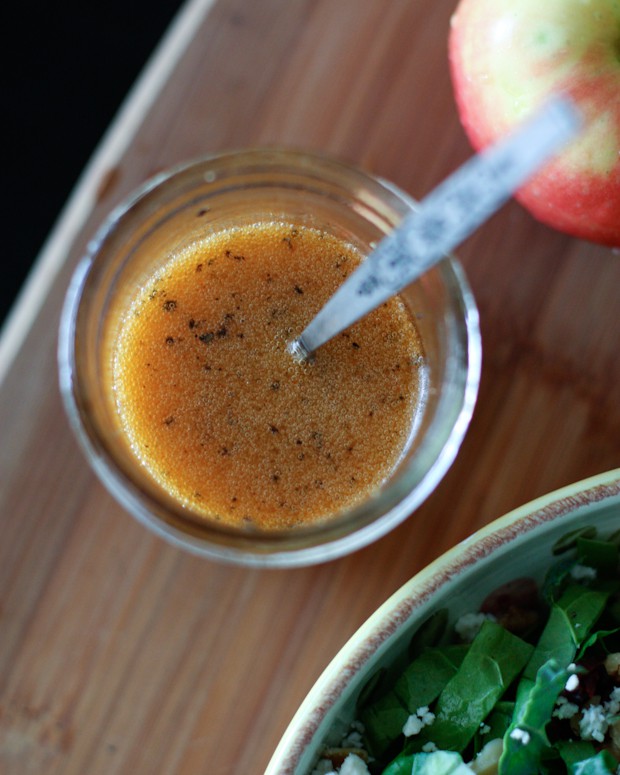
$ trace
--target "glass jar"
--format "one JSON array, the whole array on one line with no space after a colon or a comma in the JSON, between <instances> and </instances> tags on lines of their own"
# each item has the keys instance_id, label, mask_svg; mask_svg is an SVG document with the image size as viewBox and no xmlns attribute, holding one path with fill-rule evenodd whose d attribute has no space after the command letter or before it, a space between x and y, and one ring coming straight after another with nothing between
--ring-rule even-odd
<instances>
[{"instance_id":1,"label":"glass jar","mask_svg":"<svg viewBox=\"0 0 620 775\"><path fill-rule=\"evenodd\" d=\"M327 561L359 549L382 536L409 516L436 487L456 455L472 415L480 377L481 349L476 306L462 270L455 258L447 257L399 295L415 319L423 343L425 383L410 444L387 480L362 503L319 522L287 528L262 529L228 526L193 513L161 487L140 464L123 434L112 388L112 364L122 311L127 309L138 288L144 286L165 259L210 231L268 219L314 227L351 243L364 255L416 207L413 200L394 186L364 172L321 155L283 150L251 150L207 157L157 175L110 215L91 243L70 284L62 316L59 344L59 368L61 389L68 416L93 469L116 500L140 522L174 544L200 555L254 566L291 567Z\"/></svg>"}]
</instances>

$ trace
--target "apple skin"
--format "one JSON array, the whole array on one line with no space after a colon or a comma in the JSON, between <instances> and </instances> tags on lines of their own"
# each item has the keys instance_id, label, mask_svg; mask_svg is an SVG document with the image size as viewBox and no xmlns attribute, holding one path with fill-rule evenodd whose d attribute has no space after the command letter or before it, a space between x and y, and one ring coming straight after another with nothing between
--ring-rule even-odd
<instances>
[{"instance_id":1,"label":"apple skin","mask_svg":"<svg viewBox=\"0 0 620 775\"><path fill-rule=\"evenodd\" d=\"M479 150L503 135L542 104L551 93L561 92L572 96L584 119L584 129L578 138L546 165L517 192L516 198L537 219L565 233L609 246L620 246L620 0L461 0L452 18L449 39L449 54L452 82L461 123L473 147Z\"/></svg>"}]
</instances>

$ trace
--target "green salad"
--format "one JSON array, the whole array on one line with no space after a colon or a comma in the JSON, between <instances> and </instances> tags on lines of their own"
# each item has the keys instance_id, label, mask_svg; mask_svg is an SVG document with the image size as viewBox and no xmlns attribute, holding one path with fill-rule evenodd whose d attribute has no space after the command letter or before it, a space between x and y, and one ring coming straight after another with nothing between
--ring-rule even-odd
<instances>
[{"instance_id":1,"label":"green salad","mask_svg":"<svg viewBox=\"0 0 620 775\"><path fill-rule=\"evenodd\" d=\"M467 613L449 628L447 611L438 611L413 635L407 665L395 675L384 669L373 676L359 696L353 729L339 748L325 749L314 775L380 773L384 775L482 775L556 775L620 775L620 531L602 540L593 528L583 528L562 538L553 548L554 558L541 585L528 578L515 579L491 593L477 611Z\"/></svg>"}]
</instances>

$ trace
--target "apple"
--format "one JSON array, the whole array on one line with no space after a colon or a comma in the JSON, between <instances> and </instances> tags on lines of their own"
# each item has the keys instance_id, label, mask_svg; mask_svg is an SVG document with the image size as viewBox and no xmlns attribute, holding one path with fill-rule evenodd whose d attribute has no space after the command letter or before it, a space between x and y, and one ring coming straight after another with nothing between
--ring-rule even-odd
<instances>
[{"instance_id":1,"label":"apple","mask_svg":"<svg viewBox=\"0 0 620 775\"><path fill-rule=\"evenodd\" d=\"M605 245L620 246L620 0L461 0L452 18L449 39L450 68L459 117L471 144L478 150L502 136L542 104L551 93L564 93L571 96L584 118L584 128L581 134L519 190L516 197L537 219L563 232Z\"/></svg>"}]
</instances>

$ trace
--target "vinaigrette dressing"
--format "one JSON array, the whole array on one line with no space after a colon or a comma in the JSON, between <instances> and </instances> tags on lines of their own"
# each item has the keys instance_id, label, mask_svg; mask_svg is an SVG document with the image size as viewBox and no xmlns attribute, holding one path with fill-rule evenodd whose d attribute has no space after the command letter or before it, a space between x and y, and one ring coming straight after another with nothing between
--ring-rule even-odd
<instances>
[{"instance_id":1,"label":"vinaigrette dressing","mask_svg":"<svg viewBox=\"0 0 620 775\"><path fill-rule=\"evenodd\" d=\"M419 335L409 312L395 297L319 349L311 363L297 363L286 348L362 259L354 246L319 230L277 222L263 222L216 232L179 253L137 294L122 323L113 368L114 391L124 433L136 457L158 483L185 506L208 519L236 525L250 522L267 529L318 521L362 501L389 475L407 446L423 391L423 353Z\"/></svg>"}]
</instances>

